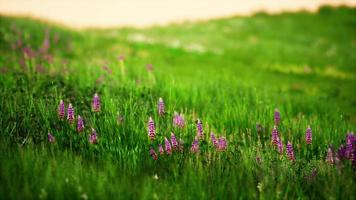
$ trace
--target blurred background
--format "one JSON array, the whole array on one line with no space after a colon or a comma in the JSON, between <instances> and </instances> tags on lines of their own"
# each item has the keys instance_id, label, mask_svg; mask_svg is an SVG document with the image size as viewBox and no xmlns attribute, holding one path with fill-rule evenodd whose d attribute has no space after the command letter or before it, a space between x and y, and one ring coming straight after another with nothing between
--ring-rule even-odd
<instances>
[{"instance_id":1,"label":"blurred background","mask_svg":"<svg viewBox=\"0 0 356 200\"><path fill-rule=\"evenodd\" d=\"M8 15L18 15L29 16L53 21L77 28L98 27L127 26L132 26L141 27L155 25L164 25L168 23L179 22L194 20L200 20L233 15L249 15L256 12L261 11L269 13L278 13L284 11L296 11L301 10L316 11L320 5L326 5L337 6L341 5L356 6L356 0L298 0L294 1L280 0L251 0L249 1L237 0L148 0L77 0L0 0L0 13Z\"/></svg>"}]
</instances>

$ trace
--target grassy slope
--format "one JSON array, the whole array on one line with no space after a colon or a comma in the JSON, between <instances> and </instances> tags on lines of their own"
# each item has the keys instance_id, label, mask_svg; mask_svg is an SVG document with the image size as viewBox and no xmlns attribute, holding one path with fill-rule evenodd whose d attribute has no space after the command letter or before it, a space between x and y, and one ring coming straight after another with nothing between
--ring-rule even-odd
<instances>
[{"instance_id":1,"label":"grassy slope","mask_svg":"<svg viewBox=\"0 0 356 200\"><path fill-rule=\"evenodd\" d=\"M0 43L1 91L1 146L2 162L0 170L0 193L2 198L62 198L86 196L90 198L171 198L235 198L239 197L280 198L294 197L349 198L355 194L354 183L355 178L350 166L346 165L341 172L323 162L327 146L332 143L337 148L343 141L347 130L356 130L356 10L347 8L322 8L318 14L302 13L288 13L272 16L261 14L246 18L236 17L196 23L191 23L141 29L125 28L121 29L74 31L28 19L1 17ZM201 148L210 150L197 157L188 153L162 158L157 162L152 161L148 154L149 143L147 139L146 123L149 116L154 116L158 129L158 143L173 130L178 136L183 138L188 149L195 134L194 120L198 117L208 124L205 129L228 137L230 150L226 153L216 153L205 143ZM46 69L45 73L34 75L23 71L18 63L22 55L19 50L11 50L11 45L17 38L13 28L21 29L23 42L37 49L42 44L45 29L49 29L52 38L50 52L54 57L52 64L34 59L28 65L42 64ZM278 106L282 116L281 134L283 141L291 140L296 151L297 163L291 164L283 157L279 157L270 146L270 133L273 123L273 111ZM55 111L60 98L73 103L76 112L86 119L87 129L85 134L79 135L67 123L59 121ZM182 132L171 127L171 117L174 111L183 111L189 124ZM90 110L91 97L96 91L101 95L103 105L102 112L95 115ZM164 98L168 112L166 118L160 120L155 112L158 97ZM98 145L92 147L86 141L90 126L97 129L100 140ZM309 123L313 129L313 146L307 149L304 142L304 131ZM121 79L117 57L119 53L125 54L127 71L125 79ZM46 134L49 130L58 138L55 145L47 145ZM145 66L148 62L153 64L155 81L149 78ZM259 141L255 128L256 121L266 128ZM310 180L305 178L316 167L318 171L317 178ZM113 70L113 74L107 74L101 67L105 63ZM124 124L117 124L116 118L118 112L124 117ZM263 162L258 166L255 161L256 154L261 156ZM52 37L59 34L59 42L55 44ZM101 84L95 83L101 76L106 77ZM159 180L153 179L154 174L158 174Z\"/></svg>"}]
</instances>

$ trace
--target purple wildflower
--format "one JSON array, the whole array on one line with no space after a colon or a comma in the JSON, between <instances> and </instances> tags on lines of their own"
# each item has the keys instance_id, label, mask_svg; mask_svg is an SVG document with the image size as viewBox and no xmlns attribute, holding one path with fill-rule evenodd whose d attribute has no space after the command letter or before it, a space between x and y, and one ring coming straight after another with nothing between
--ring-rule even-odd
<instances>
[{"instance_id":1,"label":"purple wildflower","mask_svg":"<svg viewBox=\"0 0 356 200\"><path fill-rule=\"evenodd\" d=\"M337 154L338 161L339 160L341 160L346 158L347 147L346 146L342 144L339 148Z\"/></svg>"},{"instance_id":2,"label":"purple wildflower","mask_svg":"<svg viewBox=\"0 0 356 200\"><path fill-rule=\"evenodd\" d=\"M170 143L168 139L165 137L165 151L166 151L168 155L172 154L172 148Z\"/></svg>"},{"instance_id":3,"label":"purple wildflower","mask_svg":"<svg viewBox=\"0 0 356 200\"><path fill-rule=\"evenodd\" d=\"M213 132L211 132L210 139L211 137L212 144L216 147L218 147L218 141L217 141L215 136Z\"/></svg>"},{"instance_id":4,"label":"purple wildflower","mask_svg":"<svg viewBox=\"0 0 356 200\"><path fill-rule=\"evenodd\" d=\"M164 154L164 150L161 144L160 143L158 147L160 155L163 155Z\"/></svg>"},{"instance_id":5,"label":"purple wildflower","mask_svg":"<svg viewBox=\"0 0 356 200\"><path fill-rule=\"evenodd\" d=\"M199 143L197 138L195 138L192 144L191 149L192 152L195 153L199 152Z\"/></svg>"},{"instance_id":6,"label":"purple wildflower","mask_svg":"<svg viewBox=\"0 0 356 200\"><path fill-rule=\"evenodd\" d=\"M329 147L327 151L326 160L326 162L330 164L330 165L334 164L334 158L332 149Z\"/></svg>"},{"instance_id":7,"label":"purple wildflower","mask_svg":"<svg viewBox=\"0 0 356 200\"><path fill-rule=\"evenodd\" d=\"M43 54L47 53L50 47L50 42L48 33L46 33L46 35L42 44L41 49L40 47L39 52Z\"/></svg>"},{"instance_id":8,"label":"purple wildflower","mask_svg":"<svg viewBox=\"0 0 356 200\"><path fill-rule=\"evenodd\" d=\"M276 110L275 108L274 117L274 122L277 127L280 122L280 113L277 108Z\"/></svg>"},{"instance_id":9,"label":"purple wildflower","mask_svg":"<svg viewBox=\"0 0 356 200\"><path fill-rule=\"evenodd\" d=\"M305 137L306 141L306 142L309 146L312 142L312 129L310 127L309 125L306 131Z\"/></svg>"},{"instance_id":10,"label":"purple wildflower","mask_svg":"<svg viewBox=\"0 0 356 200\"><path fill-rule=\"evenodd\" d=\"M74 121L74 110L71 103L70 103L67 109L67 118L70 124L71 122L71 125Z\"/></svg>"},{"instance_id":11,"label":"purple wildflower","mask_svg":"<svg viewBox=\"0 0 356 200\"><path fill-rule=\"evenodd\" d=\"M177 149L178 147L178 143L176 138L174 134L175 133L171 133L171 144L172 142L173 149Z\"/></svg>"},{"instance_id":12,"label":"purple wildflower","mask_svg":"<svg viewBox=\"0 0 356 200\"><path fill-rule=\"evenodd\" d=\"M163 116L165 113L165 108L164 103L162 98L159 98L158 105L158 112L159 116Z\"/></svg>"},{"instance_id":13,"label":"purple wildflower","mask_svg":"<svg viewBox=\"0 0 356 200\"><path fill-rule=\"evenodd\" d=\"M150 117L148 123L148 135L151 140L154 140L156 134L155 129L155 125L153 120L152 117Z\"/></svg>"},{"instance_id":14,"label":"purple wildflower","mask_svg":"<svg viewBox=\"0 0 356 200\"><path fill-rule=\"evenodd\" d=\"M278 145L278 140L279 136L278 133L277 126L274 126L274 127L272 131L272 144L276 146Z\"/></svg>"},{"instance_id":15,"label":"purple wildflower","mask_svg":"<svg viewBox=\"0 0 356 200\"><path fill-rule=\"evenodd\" d=\"M63 100L60 100L60 102L58 108L58 115L60 118L64 118L65 112L65 106Z\"/></svg>"},{"instance_id":16,"label":"purple wildflower","mask_svg":"<svg viewBox=\"0 0 356 200\"><path fill-rule=\"evenodd\" d=\"M286 146L286 151L288 156L291 161L295 161L295 157L293 148L292 144L288 141L287 145Z\"/></svg>"},{"instance_id":17,"label":"purple wildflower","mask_svg":"<svg viewBox=\"0 0 356 200\"><path fill-rule=\"evenodd\" d=\"M154 149L152 148L154 147L150 147L150 151L149 152L151 156L155 161L156 159L157 161L158 157Z\"/></svg>"},{"instance_id":18,"label":"purple wildflower","mask_svg":"<svg viewBox=\"0 0 356 200\"><path fill-rule=\"evenodd\" d=\"M55 143L55 137L50 133L48 133L48 141L51 143Z\"/></svg>"},{"instance_id":19,"label":"purple wildflower","mask_svg":"<svg viewBox=\"0 0 356 200\"><path fill-rule=\"evenodd\" d=\"M89 142L92 144L96 144L97 142L97 138L98 140L97 135L97 133L94 128L92 128L92 132L89 136Z\"/></svg>"},{"instance_id":20,"label":"purple wildflower","mask_svg":"<svg viewBox=\"0 0 356 200\"><path fill-rule=\"evenodd\" d=\"M354 143L356 142L356 138L354 134L353 133L349 133L348 135L347 133L346 140L346 158L350 159L351 161L353 158L353 152L354 146L356 147Z\"/></svg>"},{"instance_id":21,"label":"purple wildflower","mask_svg":"<svg viewBox=\"0 0 356 200\"><path fill-rule=\"evenodd\" d=\"M185 126L185 122L184 117L182 114L178 114L176 111L174 114L173 123L173 125L176 127L183 128Z\"/></svg>"},{"instance_id":22,"label":"purple wildflower","mask_svg":"<svg viewBox=\"0 0 356 200\"><path fill-rule=\"evenodd\" d=\"M200 119L197 119L197 125L196 123L197 131L197 137L200 139L204 138L203 137L203 128L202 123Z\"/></svg>"},{"instance_id":23,"label":"purple wildflower","mask_svg":"<svg viewBox=\"0 0 356 200\"><path fill-rule=\"evenodd\" d=\"M36 57L36 52L32 50L32 48L28 46L23 48L23 52L25 56L25 58L31 59Z\"/></svg>"},{"instance_id":24,"label":"purple wildflower","mask_svg":"<svg viewBox=\"0 0 356 200\"><path fill-rule=\"evenodd\" d=\"M280 137L278 137L277 140L277 147L279 154L283 154L283 145L282 141Z\"/></svg>"},{"instance_id":25,"label":"purple wildflower","mask_svg":"<svg viewBox=\"0 0 356 200\"><path fill-rule=\"evenodd\" d=\"M78 115L77 120L77 130L79 133L83 131L84 129L84 122L80 115Z\"/></svg>"},{"instance_id":26,"label":"purple wildflower","mask_svg":"<svg viewBox=\"0 0 356 200\"><path fill-rule=\"evenodd\" d=\"M218 142L218 150L223 151L225 151L227 148L227 142L225 137L219 137Z\"/></svg>"},{"instance_id":27,"label":"purple wildflower","mask_svg":"<svg viewBox=\"0 0 356 200\"><path fill-rule=\"evenodd\" d=\"M100 103L100 99L97 93L95 93L93 99L92 105L94 112L99 112L101 107Z\"/></svg>"}]
</instances>

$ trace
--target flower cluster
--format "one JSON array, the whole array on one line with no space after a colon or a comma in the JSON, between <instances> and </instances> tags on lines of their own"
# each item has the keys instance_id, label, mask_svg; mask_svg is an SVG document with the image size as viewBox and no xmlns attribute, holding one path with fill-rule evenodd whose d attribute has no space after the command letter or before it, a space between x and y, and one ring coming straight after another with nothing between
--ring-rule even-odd
<instances>
[{"instance_id":1,"label":"flower cluster","mask_svg":"<svg viewBox=\"0 0 356 200\"><path fill-rule=\"evenodd\" d=\"M352 161L353 164L356 168L356 137L353 132L346 134L346 138L345 140L346 144L341 144L336 154L335 159L336 162L341 161L349 160Z\"/></svg>"},{"instance_id":2,"label":"flower cluster","mask_svg":"<svg viewBox=\"0 0 356 200\"><path fill-rule=\"evenodd\" d=\"M82 132L84 129L84 122L80 115L78 115L77 120L77 130L78 132Z\"/></svg>"},{"instance_id":3,"label":"flower cluster","mask_svg":"<svg viewBox=\"0 0 356 200\"><path fill-rule=\"evenodd\" d=\"M278 109L275 109L274 116L274 122L276 126L278 126L280 122L281 116L280 118L280 113Z\"/></svg>"},{"instance_id":4,"label":"flower cluster","mask_svg":"<svg viewBox=\"0 0 356 200\"><path fill-rule=\"evenodd\" d=\"M293 148L292 144L288 141L287 145L286 146L286 152L288 157L291 161L295 161L295 157Z\"/></svg>"},{"instance_id":5,"label":"flower cluster","mask_svg":"<svg viewBox=\"0 0 356 200\"><path fill-rule=\"evenodd\" d=\"M152 117L150 117L148 123L148 135L151 140L154 140L156 134L155 129L155 125L153 120Z\"/></svg>"},{"instance_id":6,"label":"flower cluster","mask_svg":"<svg viewBox=\"0 0 356 200\"><path fill-rule=\"evenodd\" d=\"M71 103L70 103L67 109L67 119L71 125L74 121L74 109Z\"/></svg>"},{"instance_id":7,"label":"flower cluster","mask_svg":"<svg viewBox=\"0 0 356 200\"><path fill-rule=\"evenodd\" d=\"M197 135L198 139L203 139L203 128L202 123L200 119L197 119L197 125L196 123L197 131Z\"/></svg>"},{"instance_id":8,"label":"flower cluster","mask_svg":"<svg viewBox=\"0 0 356 200\"><path fill-rule=\"evenodd\" d=\"M310 127L309 125L306 131L305 137L306 141L306 144L311 145L312 141L312 129Z\"/></svg>"},{"instance_id":9,"label":"flower cluster","mask_svg":"<svg viewBox=\"0 0 356 200\"><path fill-rule=\"evenodd\" d=\"M182 114L178 114L177 112L174 113L173 122L173 126L177 127L182 128L185 126L185 120L183 115Z\"/></svg>"},{"instance_id":10,"label":"flower cluster","mask_svg":"<svg viewBox=\"0 0 356 200\"><path fill-rule=\"evenodd\" d=\"M75 114L73 106L70 102L67 108L67 112L65 113L65 105L63 100L60 100L57 111L60 119L64 119L65 114L68 114L67 115L67 119L69 123L69 124L73 124L75 121ZM85 127L83 118L79 115L77 116L77 120L76 129L78 133L80 133L85 131ZM93 111L96 112L100 111L100 99L97 93L95 93L92 106L93 106ZM98 137L96 132L92 127L92 131L89 135L88 141L92 144L96 144L98 139ZM55 142L55 137L50 133L48 133L48 140L51 144Z\"/></svg>"},{"instance_id":11,"label":"flower cluster","mask_svg":"<svg viewBox=\"0 0 356 200\"><path fill-rule=\"evenodd\" d=\"M97 133L94 128L92 128L92 132L89 136L89 142L92 144L96 144L98 139L97 134Z\"/></svg>"},{"instance_id":12,"label":"flower cluster","mask_svg":"<svg viewBox=\"0 0 356 200\"><path fill-rule=\"evenodd\" d=\"M58 115L62 120L64 118L65 114L65 106L63 100L60 100L60 103L58 107Z\"/></svg>"},{"instance_id":13,"label":"flower cluster","mask_svg":"<svg viewBox=\"0 0 356 200\"><path fill-rule=\"evenodd\" d=\"M97 93L95 93L93 98L92 107L94 112L99 112L101 108L100 101L100 99Z\"/></svg>"}]
</instances>

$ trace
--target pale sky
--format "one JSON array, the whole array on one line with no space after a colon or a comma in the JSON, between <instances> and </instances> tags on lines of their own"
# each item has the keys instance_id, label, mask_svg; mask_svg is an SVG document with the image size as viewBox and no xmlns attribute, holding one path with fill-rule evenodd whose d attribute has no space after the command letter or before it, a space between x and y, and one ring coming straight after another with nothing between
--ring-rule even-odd
<instances>
[{"instance_id":1,"label":"pale sky","mask_svg":"<svg viewBox=\"0 0 356 200\"><path fill-rule=\"evenodd\" d=\"M356 6L356 0L0 0L0 14L23 15L41 18L65 24L69 26L80 28L89 27L101 27L122 26L127 25L141 27L155 25L162 25L174 22L181 22L187 20L197 20L228 16L233 15L248 15L261 10L272 13L277 13L283 11L294 11L303 9L307 10L314 11L321 5L327 4L332 5L346 5Z\"/></svg>"}]
</instances>

